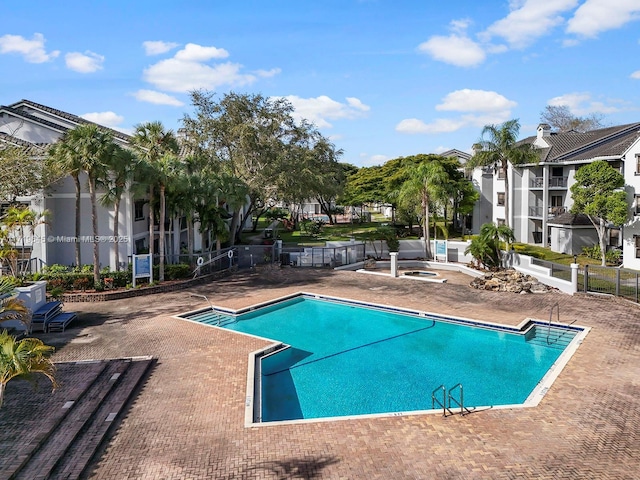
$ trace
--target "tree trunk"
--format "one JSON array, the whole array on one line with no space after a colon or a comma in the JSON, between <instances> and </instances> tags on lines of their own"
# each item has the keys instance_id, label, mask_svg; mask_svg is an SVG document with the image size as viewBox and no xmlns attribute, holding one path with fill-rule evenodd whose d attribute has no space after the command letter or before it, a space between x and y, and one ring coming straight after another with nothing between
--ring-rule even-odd
<instances>
[{"instance_id":1,"label":"tree trunk","mask_svg":"<svg viewBox=\"0 0 640 480\"><path fill-rule=\"evenodd\" d=\"M160 184L160 215L159 221L160 225L159 230L159 275L158 282L164 282L165 247L164 249L165 239L165 216L166 212L165 197L165 188L164 184Z\"/></svg>"},{"instance_id":2,"label":"tree trunk","mask_svg":"<svg viewBox=\"0 0 640 480\"><path fill-rule=\"evenodd\" d=\"M6 385L5 383L0 383L0 408L2 407Z\"/></svg>"},{"instance_id":3,"label":"tree trunk","mask_svg":"<svg viewBox=\"0 0 640 480\"><path fill-rule=\"evenodd\" d=\"M100 273L99 250L98 234L96 196L95 178L91 174L89 177L89 184L91 204L92 216L93 249L93 259L94 263L93 268L94 284L98 284L100 281Z\"/></svg>"},{"instance_id":4,"label":"tree trunk","mask_svg":"<svg viewBox=\"0 0 640 480\"><path fill-rule=\"evenodd\" d=\"M154 244L154 220L153 197L153 185L150 185L149 188L149 248L148 250L151 257L151 265L153 268Z\"/></svg>"},{"instance_id":5,"label":"tree trunk","mask_svg":"<svg viewBox=\"0 0 640 480\"><path fill-rule=\"evenodd\" d=\"M187 218L187 251L190 265L193 262L194 244L194 230L193 219L190 214Z\"/></svg>"},{"instance_id":6,"label":"tree trunk","mask_svg":"<svg viewBox=\"0 0 640 480\"><path fill-rule=\"evenodd\" d=\"M606 266L606 225L604 219L600 218L598 232L601 252L601 264L603 267Z\"/></svg>"},{"instance_id":7,"label":"tree trunk","mask_svg":"<svg viewBox=\"0 0 640 480\"><path fill-rule=\"evenodd\" d=\"M120 271L119 252L119 222L120 200L120 196L116 196L114 204L114 221L113 232L115 263L116 267L115 271Z\"/></svg>"},{"instance_id":8,"label":"tree trunk","mask_svg":"<svg viewBox=\"0 0 640 480\"><path fill-rule=\"evenodd\" d=\"M423 223L424 225L423 229L425 245L425 255L428 260L432 258L430 247L429 219L429 204L428 197L423 197L424 215Z\"/></svg>"},{"instance_id":9,"label":"tree trunk","mask_svg":"<svg viewBox=\"0 0 640 480\"><path fill-rule=\"evenodd\" d=\"M75 246L75 259L76 265L79 269L81 266L81 248L80 239L81 217L80 219L81 211L81 187L78 173L73 176L75 187L76 192L75 207L75 235L76 239Z\"/></svg>"},{"instance_id":10,"label":"tree trunk","mask_svg":"<svg viewBox=\"0 0 640 480\"><path fill-rule=\"evenodd\" d=\"M234 246L236 242L236 231L238 227L240 215L240 211L238 209L234 209L234 211L230 228L230 246Z\"/></svg>"}]
</instances>

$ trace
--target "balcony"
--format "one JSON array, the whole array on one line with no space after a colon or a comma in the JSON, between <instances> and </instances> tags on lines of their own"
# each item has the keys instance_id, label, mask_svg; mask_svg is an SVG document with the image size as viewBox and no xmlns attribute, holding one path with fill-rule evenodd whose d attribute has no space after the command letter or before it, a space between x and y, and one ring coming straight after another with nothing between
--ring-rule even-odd
<instances>
[{"instance_id":1,"label":"balcony","mask_svg":"<svg viewBox=\"0 0 640 480\"><path fill-rule=\"evenodd\" d=\"M559 188L566 189L568 182L568 177L550 177L548 183L548 188ZM535 189L542 189L544 185L543 177L535 177L530 179L530 188Z\"/></svg>"},{"instance_id":2,"label":"balcony","mask_svg":"<svg viewBox=\"0 0 640 480\"><path fill-rule=\"evenodd\" d=\"M570 210L565 206L551 206L553 207L548 207L547 212L547 219L553 218ZM543 214L544 210L542 206L529 206L529 217L536 218L543 218Z\"/></svg>"}]
</instances>

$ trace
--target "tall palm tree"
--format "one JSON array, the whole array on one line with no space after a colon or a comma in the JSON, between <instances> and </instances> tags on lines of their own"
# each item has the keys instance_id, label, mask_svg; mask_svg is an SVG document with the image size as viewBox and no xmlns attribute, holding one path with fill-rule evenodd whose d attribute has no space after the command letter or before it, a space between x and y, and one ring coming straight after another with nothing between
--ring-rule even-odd
<instances>
[{"instance_id":1,"label":"tall palm tree","mask_svg":"<svg viewBox=\"0 0 640 480\"><path fill-rule=\"evenodd\" d=\"M103 206L113 206L114 213L113 236L115 240L113 245L116 262L116 271L120 270L119 259L119 219L121 199L128 185L133 179L137 164L137 158L134 153L129 150L117 146L107 165L108 174L103 183L106 190L100 201Z\"/></svg>"},{"instance_id":2,"label":"tall palm tree","mask_svg":"<svg viewBox=\"0 0 640 480\"><path fill-rule=\"evenodd\" d=\"M176 158L179 148L177 140L172 130L166 130L162 123L157 121L136 125L133 137L133 146L140 159L146 163L148 175L147 182L149 189L150 220L149 235L149 251L153 259L154 247L154 230L153 211L154 189L158 185L160 193L160 228L159 255L160 259L159 272L159 281L164 281L164 267L165 205L165 195L167 175L172 168L171 164Z\"/></svg>"},{"instance_id":3,"label":"tall palm tree","mask_svg":"<svg viewBox=\"0 0 640 480\"><path fill-rule=\"evenodd\" d=\"M509 202L509 184L508 169L509 163L513 166L525 164L538 163L539 157L531 143L519 143L517 139L519 133L520 125L518 119L512 119L500 125L487 125L483 128L480 141L474 147L475 153L467 164L469 167L490 166L501 171L504 177L505 187L505 224L510 227Z\"/></svg>"},{"instance_id":4,"label":"tall palm tree","mask_svg":"<svg viewBox=\"0 0 640 480\"><path fill-rule=\"evenodd\" d=\"M71 176L73 180L75 188L75 238L79 240L81 233L81 189L80 174L82 169L79 158L69 141L70 131L67 131L64 136L49 149L47 161L51 169ZM81 267L81 244L77 240L74 245L75 251L75 263L77 267Z\"/></svg>"},{"instance_id":5,"label":"tall palm tree","mask_svg":"<svg viewBox=\"0 0 640 480\"><path fill-rule=\"evenodd\" d=\"M446 195L446 191L444 188L449 179L446 171L441 162L434 158L408 167L408 179L402 184L398 196L400 203L411 203L418 200L420 204L424 236L425 250L425 255L427 259L433 258L430 247L429 218L430 218L430 207L434 202L438 201Z\"/></svg>"},{"instance_id":6,"label":"tall palm tree","mask_svg":"<svg viewBox=\"0 0 640 480\"><path fill-rule=\"evenodd\" d=\"M57 386L55 378L55 366L50 359L55 347L45 345L42 341L36 338L25 338L18 341L5 330L0 333L0 408L4 399L4 395L7 383L14 378L19 377L30 379L34 374L39 373L45 375L51 382L54 388Z\"/></svg>"},{"instance_id":7,"label":"tall palm tree","mask_svg":"<svg viewBox=\"0 0 640 480\"><path fill-rule=\"evenodd\" d=\"M94 283L98 284L100 280L99 246L97 216L97 182L106 175L107 165L115 152L116 146L110 133L93 124L84 124L78 126L69 132L68 138L66 139L78 160L81 169L87 173L91 207L93 242L93 267Z\"/></svg>"}]
</instances>

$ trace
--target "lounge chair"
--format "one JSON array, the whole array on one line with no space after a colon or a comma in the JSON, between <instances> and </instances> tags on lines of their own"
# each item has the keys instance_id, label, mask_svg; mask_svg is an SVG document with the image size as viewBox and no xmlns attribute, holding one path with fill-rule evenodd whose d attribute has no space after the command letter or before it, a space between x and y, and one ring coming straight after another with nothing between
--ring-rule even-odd
<instances>
[{"instance_id":1,"label":"lounge chair","mask_svg":"<svg viewBox=\"0 0 640 480\"><path fill-rule=\"evenodd\" d=\"M34 327L46 332L46 328L47 322L59 314L62 308L62 303L59 301L51 301L46 303L33 312L30 328L30 332L34 330Z\"/></svg>"}]
</instances>

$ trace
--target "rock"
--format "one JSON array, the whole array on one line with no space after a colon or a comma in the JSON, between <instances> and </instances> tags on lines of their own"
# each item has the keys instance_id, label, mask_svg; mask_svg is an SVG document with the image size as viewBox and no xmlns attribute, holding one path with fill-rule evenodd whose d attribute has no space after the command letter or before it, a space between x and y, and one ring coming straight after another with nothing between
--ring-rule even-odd
<instances>
[{"instance_id":1,"label":"rock","mask_svg":"<svg viewBox=\"0 0 640 480\"><path fill-rule=\"evenodd\" d=\"M551 288L541 283L534 277L530 275L525 275L514 270L504 270L506 271L491 272L486 274L482 277L476 278L470 282L470 286L474 288L492 291L503 291L522 294L531 293L544 293L550 290Z\"/></svg>"}]
</instances>

